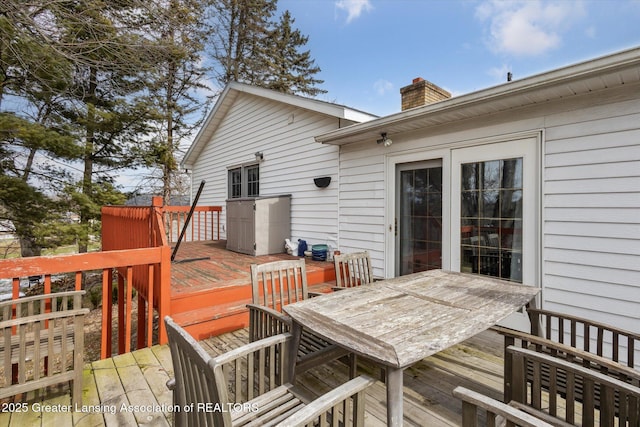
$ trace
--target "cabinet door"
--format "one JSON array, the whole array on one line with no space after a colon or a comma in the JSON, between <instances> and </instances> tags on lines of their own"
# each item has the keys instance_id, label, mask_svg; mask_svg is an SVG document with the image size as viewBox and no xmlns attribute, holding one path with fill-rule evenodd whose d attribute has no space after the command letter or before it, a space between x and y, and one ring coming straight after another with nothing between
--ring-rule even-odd
<instances>
[{"instance_id":1,"label":"cabinet door","mask_svg":"<svg viewBox=\"0 0 640 427\"><path fill-rule=\"evenodd\" d=\"M238 252L254 255L255 251L255 202L252 200L248 200L240 202L241 205L238 217L238 229L239 233L238 246Z\"/></svg>"},{"instance_id":2,"label":"cabinet door","mask_svg":"<svg viewBox=\"0 0 640 427\"><path fill-rule=\"evenodd\" d=\"M237 252L254 255L255 218L254 203L252 200L235 200L227 203L227 215L226 219L227 225L227 249Z\"/></svg>"},{"instance_id":3,"label":"cabinet door","mask_svg":"<svg viewBox=\"0 0 640 427\"><path fill-rule=\"evenodd\" d=\"M239 247L239 225L238 220L239 202L227 202L226 208L226 222L227 244L226 249L234 251L238 251Z\"/></svg>"}]
</instances>

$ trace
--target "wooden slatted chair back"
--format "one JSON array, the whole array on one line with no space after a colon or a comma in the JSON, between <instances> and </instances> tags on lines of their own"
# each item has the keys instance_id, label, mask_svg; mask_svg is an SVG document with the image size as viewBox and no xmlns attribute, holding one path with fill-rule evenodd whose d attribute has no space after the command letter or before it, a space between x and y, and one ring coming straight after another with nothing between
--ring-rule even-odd
<instances>
[{"instance_id":1,"label":"wooden slatted chair back","mask_svg":"<svg viewBox=\"0 0 640 427\"><path fill-rule=\"evenodd\" d=\"M194 406L192 411L175 411L173 424L179 427L196 427L205 426L228 427L253 426L296 427L326 425L364 427L365 390L376 382L365 375L355 378L310 402L306 393L298 389L288 381L289 347L293 340L291 334L280 334L247 344L221 355L211 357L188 333L167 316L164 320L167 328L175 378L167 384L174 394L174 404L184 408Z\"/></svg>"},{"instance_id":2,"label":"wooden slatted chair back","mask_svg":"<svg viewBox=\"0 0 640 427\"><path fill-rule=\"evenodd\" d=\"M84 345L84 318L89 310L82 307L82 298L86 291L67 291L21 298L0 302L0 359L3 368L0 374L0 399L53 385L73 381L73 405L82 406L82 384Z\"/></svg>"},{"instance_id":3,"label":"wooden slatted chair back","mask_svg":"<svg viewBox=\"0 0 640 427\"><path fill-rule=\"evenodd\" d=\"M290 260L278 261L261 264L251 264L252 298L253 304L269 307L274 310L281 311L284 305L307 299L309 297L308 290L305 259L299 259L297 260Z\"/></svg>"},{"instance_id":4,"label":"wooden slatted chair back","mask_svg":"<svg viewBox=\"0 0 640 427\"><path fill-rule=\"evenodd\" d=\"M539 412L573 425L577 422L584 427L595 426L598 419L600 427L619 425L640 426L640 388L594 370L550 355L514 346L509 346L507 352L513 360L512 373L512 399L519 407ZM543 372L548 372L550 380L548 390L542 383ZM562 378L565 383L560 391L558 378ZM596 402L596 391L598 391L599 402Z\"/></svg>"},{"instance_id":5,"label":"wooden slatted chair back","mask_svg":"<svg viewBox=\"0 0 640 427\"><path fill-rule=\"evenodd\" d=\"M532 334L574 347L590 353L598 355L633 368L640 369L640 334L591 320L566 314L532 307L528 307L527 311L531 321Z\"/></svg>"},{"instance_id":6,"label":"wooden slatted chair back","mask_svg":"<svg viewBox=\"0 0 640 427\"><path fill-rule=\"evenodd\" d=\"M165 322L167 328L175 378L175 382L172 386L174 394L174 404L182 408L194 404L194 410L187 412L183 411L174 413L176 426L197 426L204 425L229 427L242 424L243 417L249 418L265 408L255 407L260 404L267 406L269 402L251 401L257 397L280 387L280 395L282 405L290 404L290 409L294 409L302 404L300 400L287 395L288 386L285 379L288 354L285 347L291 342L291 334L282 334L249 344L215 357L210 356L192 336L167 316Z\"/></svg>"},{"instance_id":7,"label":"wooden slatted chair back","mask_svg":"<svg viewBox=\"0 0 640 427\"><path fill-rule=\"evenodd\" d=\"M216 403L221 401L218 395L213 367L209 363L211 357L194 338L168 316L164 320L167 332L175 379L175 383L173 387L173 404L182 409L193 403L195 404L209 402ZM181 410L174 412L174 425L178 427L205 425L225 426L222 411L210 411L198 410L188 411Z\"/></svg>"},{"instance_id":8,"label":"wooden slatted chair back","mask_svg":"<svg viewBox=\"0 0 640 427\"><path fill-rule=\"evenodd\" d=\"M533 349L537 352L547 354L556 358L560 358L572 363L584 366L640 388L640 371L609 359L587 351L538 336L495 325L492 329L504 336L504 393L505 401L511 400L512 392L512 382L511 377L513 360L510 353L505 350L510 346L515 346L523 348ZM544 368L540 375L539 380L542 388L549 390L551 380L549 370ZM555 385L559 393L564 394L567 382L560 372L554 379L556 383ZM578 377L575 394L579 399L582 391L582 386ZM597 385L595 391L595 405L599 408L600 400L600 394ZM529 366L527 370L528 381L533 382L533 369Z\"/></svg>"},{"instance_id":9,"label":"wooden slatted chair back","mask_svg":"<svg viewBox=\"0 0 640 427\"><path fill-rule=\"evenodd\" d=\"M334 255L334 261L336 277L336 288L346 288L368 284L373 282L373 276L370 256L367 250L362 252Z\"/></svg>"}]
</instances>

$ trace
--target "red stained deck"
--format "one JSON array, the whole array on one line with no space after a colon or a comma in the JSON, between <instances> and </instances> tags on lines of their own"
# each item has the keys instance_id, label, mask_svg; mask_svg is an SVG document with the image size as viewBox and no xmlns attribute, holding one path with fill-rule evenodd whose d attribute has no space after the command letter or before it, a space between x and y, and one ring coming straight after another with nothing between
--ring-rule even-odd
<instances>
[{"instance_id":1,"label":"red stained deck","mask_svg":"<svg viewBox=\"0 0 640 427\"><path fill-rule=\"evenodd\" d=\"M297 259L285 253L255 257L226 250L226 241L190 242L181 244L171 265L171 316L199 340L248 326L248 313L245 305L251 301L250 265L285 259ZM310 260L306 258L307 277L310 290L325 292L330 292L330 282L335 280L335 273L333 263Z\"/></svg>"}]
</instances>

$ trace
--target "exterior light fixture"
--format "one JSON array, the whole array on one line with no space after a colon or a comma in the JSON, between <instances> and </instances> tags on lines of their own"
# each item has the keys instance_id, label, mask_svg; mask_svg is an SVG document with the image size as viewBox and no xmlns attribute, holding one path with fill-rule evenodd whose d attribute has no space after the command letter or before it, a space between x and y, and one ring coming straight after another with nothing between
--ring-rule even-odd
<instances>
[{"instance_id":1,"label":"exterior light fixture","mask_svg":"<svg viewBox=\"0 0 640 427\"><path fill-rule=\"evenodd\" d=\"M263 156L263 152L259 151L255 153L255 157L258 162L262 161L264 157Z\"/></svg>"},{"instance_id":2,"label":"exterior light fixture","mask_svg":"<svg viewBox=\"0 0 640 427\"><path fill-rule=\"evenodd\" d=\"M389 137L388 139L387 134L386 132L382 132L384 133L381 133L381 139L378 139L377 142L379 144L383 144L385 148L386 147L389 147L393 142Z\"/></svg>"}]
</instances>

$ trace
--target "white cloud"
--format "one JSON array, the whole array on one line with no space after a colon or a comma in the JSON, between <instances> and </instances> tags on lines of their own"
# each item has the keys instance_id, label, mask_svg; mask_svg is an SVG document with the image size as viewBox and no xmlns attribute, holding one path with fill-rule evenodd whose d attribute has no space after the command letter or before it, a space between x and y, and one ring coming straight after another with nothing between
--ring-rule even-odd
<instances>
[{"instance_id":1,"label":"white cloud","mask_svg":"<svg viewBox=\"0 0 640 427\"><path fill-rule=\"evenodd\" d=\"M559 47L562 42L562 33L568 30L571 21L584 15L584 7L580 0L571 1L516 0L510 1L489 0L480 4L476 9L476 17L482 21L489 21L488 40L491 49L496 52L524 56L536 56Z\"/></svg>"},{"instance_id":2,"label":"white cloud","mask_svg":"<svg viewBox=\"0 0 640 427\"><path fill-rule=\"evenodd\" d=\"M349 23L353 20L357 18L361 15L363 11L369 11L373 9L373 6L371 5L370 0L338 0L335 4L337 8L347 11L348 14L347 19L347 23Z\"/></svg>"},{"instance_id":3,"label":"white cloud","mask_svg":"<svg viewBox=\"0 0 640 427\"><path fill-rule=\"evenodd\" d=\"M390 82L384 79L378 79L373 85L374 90L375 90L378 95L382 96L391 91L394 89L394 85Z\"/></svg>"}]
</instances>

